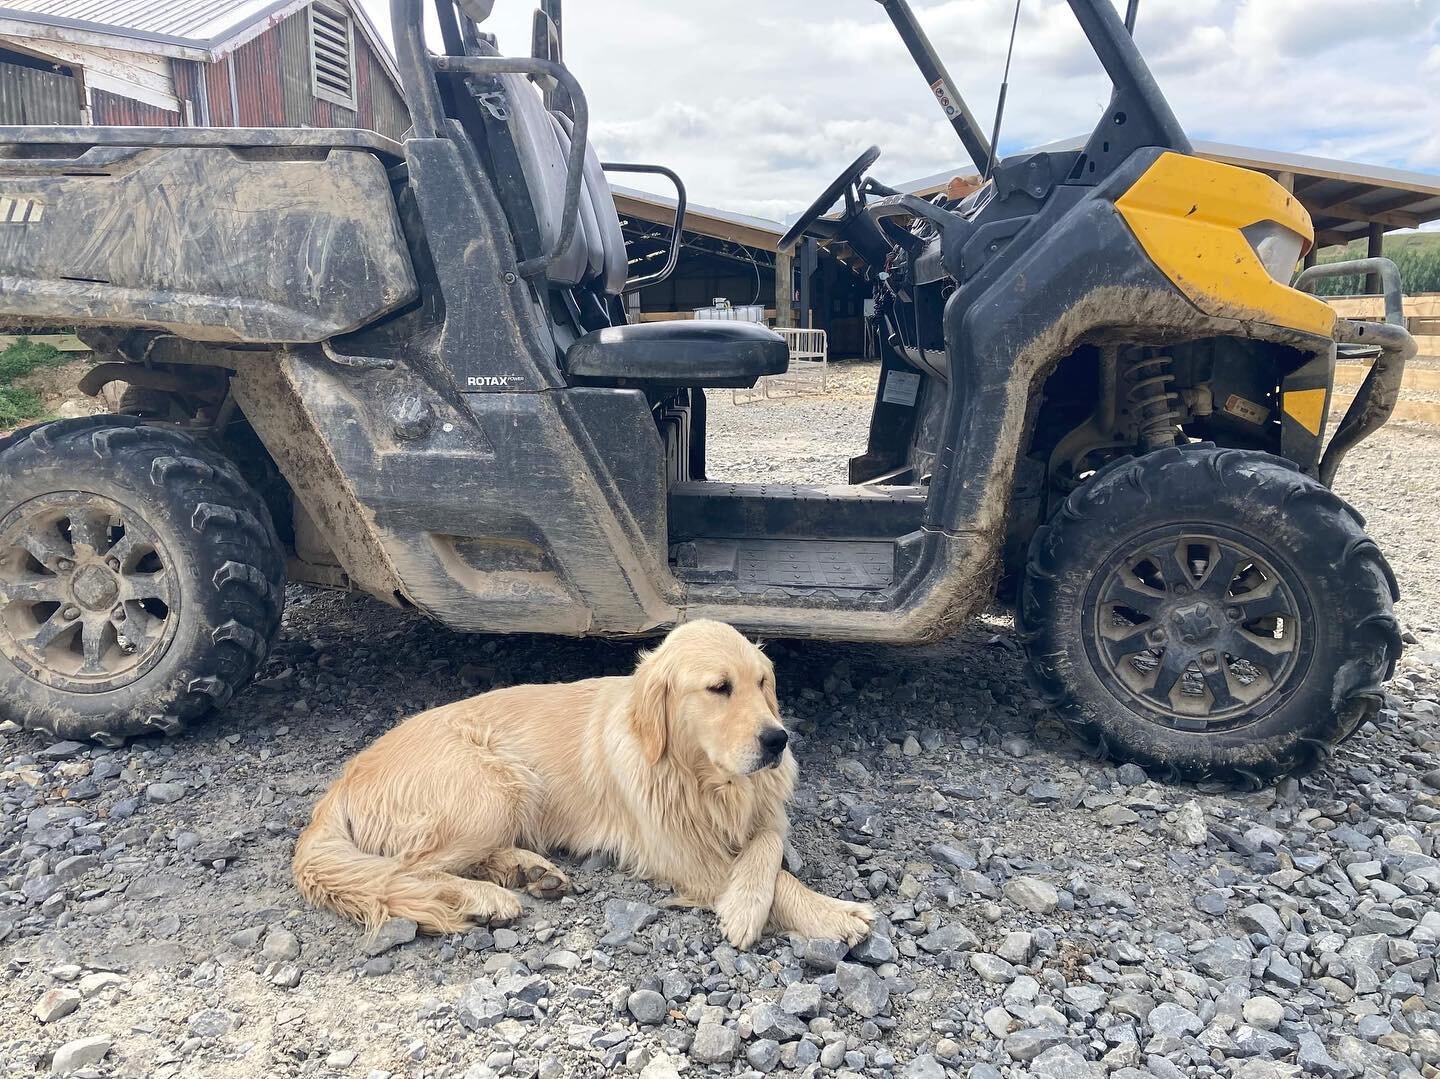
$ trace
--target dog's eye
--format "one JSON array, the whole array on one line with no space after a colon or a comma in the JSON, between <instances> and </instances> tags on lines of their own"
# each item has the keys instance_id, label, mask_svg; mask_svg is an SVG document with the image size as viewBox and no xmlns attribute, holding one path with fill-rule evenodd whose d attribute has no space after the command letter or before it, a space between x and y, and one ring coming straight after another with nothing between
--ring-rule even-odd
<instances>
[{"instance_id":1,"label":"dog's eye","mask_svg":"<svg viewBox=\"0 0 1440 1079\"><path fill-rule=\"evenodd\" d=\"M708 687L709 691L716 694L727 696L731 694L732 689L730 681L727 679L719 682Z\"/></svg>"}]
</instances>

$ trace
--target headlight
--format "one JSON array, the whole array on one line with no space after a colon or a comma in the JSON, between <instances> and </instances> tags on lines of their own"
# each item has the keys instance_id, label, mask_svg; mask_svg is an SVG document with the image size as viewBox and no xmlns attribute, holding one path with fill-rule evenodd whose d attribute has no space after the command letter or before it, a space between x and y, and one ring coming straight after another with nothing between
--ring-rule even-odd
<instances>
[{"instance_id":1,"label":"headlight","mask_svg":"<svg viewBox=\"0 0 1440 1079\"><path fill-rule=\"evenodd\" d=\"M1278 282L1288 285L1294 276L1296 266L1305 250L1306 242L1302 236L1273 221L1264 221L1244 228L1242 232L1269 275Z\"/></svg>"}]
</instances>

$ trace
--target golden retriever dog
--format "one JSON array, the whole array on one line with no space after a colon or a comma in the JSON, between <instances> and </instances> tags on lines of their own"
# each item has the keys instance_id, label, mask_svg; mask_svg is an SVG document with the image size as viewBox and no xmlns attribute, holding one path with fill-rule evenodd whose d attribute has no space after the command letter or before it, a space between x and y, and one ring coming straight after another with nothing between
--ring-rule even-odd
<instances>
[{"instance_id":1,"label":"golden retriever dog","mask_svg":"<svg viewBox=\"0 0 1440 1079\"><path fill-rule=\"evenodd\" d=\"M797 768L778 709L773 665L760 650L727 624L698 620L676 628L655 651L642 655L633 675L503 689L414 716L356 756L318 804L292 861L295 881L307 901L358 920L372 930L388 918L409 918L431 933L463 931L469 923L510 921L522 912L517 888L539 898L555 898L569 890L569 880L541 851L607 852L632 874L671 886L675 904L714 909L726 938L739 949L751 946L768 929L854 943L867 934L875 916L868 906L819 895L781 867Z\"/></svg>"}]
</instances>

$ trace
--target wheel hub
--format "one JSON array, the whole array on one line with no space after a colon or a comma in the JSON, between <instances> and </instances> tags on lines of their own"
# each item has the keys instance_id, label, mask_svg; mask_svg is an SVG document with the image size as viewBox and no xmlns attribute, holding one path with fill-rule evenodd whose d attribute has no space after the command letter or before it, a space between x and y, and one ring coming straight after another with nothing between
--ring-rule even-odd
<instances>
[{"instance_id":1,"label":"wheel hub","mask_svg":"<svg viewBox=\"0 0 1440 1079\"><path fill-rule=\"evenodd\" d=\"M1219 633L1220 623L1215 619L1211 606L1203 602L1198 602L1175 609L1170 616L1170 621L1182 642L1189 645L1199 645L1211 640Z\"/></svg>"},{"instance_id":2,"label":"wheel hub","mask_svg":"<svg viewBox=\"0 0 1440 1079\"><path fill-rule=\"evenodd\" d=\"M77 602L88 611L107 611L113 608L120 593L120 585L114 573L103 565L90 564L77 569L71 578L70 589Z\"/></svg>"},{"instance_id":3,"label":"wheel hub","mask_svg":"<svg viewBox=\"0 0 1440 1079\"><path fill-rule=\"evenodd\" d=\"M180 596L173 562L158 535L137 513L108 498L70 491L43 496L17 507L0 520L0 654L31 678L48 686L74 693L112 692L136 681L152 670L168 649L177 631Z\"/></svg>"},{"instance_id":4,"label":"wheel hub","mask_svg":"<svg viewBox=\"0 0 1440 1079\"><path fill-rule=\"evenodd\" d=\"M1131 547L1108 560L1090 589L1095 632L1087 643L1103 682L1146 717L1174 729L1216 731L1247 724L1274 707L1296 667L1302 626L1296 593L1270 560L1236 535L1172 533L1137 538Z\"/></svg>"}]
</instances>

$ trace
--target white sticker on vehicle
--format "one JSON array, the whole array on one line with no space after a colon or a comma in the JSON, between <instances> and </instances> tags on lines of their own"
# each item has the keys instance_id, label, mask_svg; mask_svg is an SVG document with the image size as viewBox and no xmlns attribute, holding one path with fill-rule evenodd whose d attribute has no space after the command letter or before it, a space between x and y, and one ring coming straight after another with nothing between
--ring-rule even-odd
<instances>
[{"instance_id":1,"label":"white sticker on vehicle","mask_svg":"<svg viewBox=\"0 0 1440 1079\"><path fill-rule=\"evenodd\" d=\"M913 407L916 402L922 378L919 374L909 372L891 371L886 378L882 399L884 403Z\"/></svg>"},{"instance_id":2,"label":"white sticker on vehicle","mask_svg":"<svg viewBox=\"0 0 1440 1079\"><path fill-rule=\"evenodd\" d=\"M948 117L953 118L959 114L961 98L957 88L947 84L943 79L938 79L931 86L932 91Z\"/></svg>"}]
</instances>

